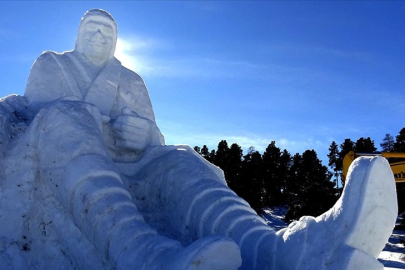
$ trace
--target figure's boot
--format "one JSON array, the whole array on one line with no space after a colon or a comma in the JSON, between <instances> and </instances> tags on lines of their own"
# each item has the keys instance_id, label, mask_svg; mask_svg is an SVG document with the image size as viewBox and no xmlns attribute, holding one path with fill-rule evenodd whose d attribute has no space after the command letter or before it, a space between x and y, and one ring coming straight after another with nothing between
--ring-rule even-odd
<instances>
[{"instance_id":1,"label":"figure's boot","mask_svg":"<svg viewBox=\"0 0 405 270\"><path fill-rule=\"evenodd\" d=\"M216 269L237 269L241 263L240 252L238 247L231 239L223 237L212 237L202 239L185 248L178 242L162 236L145 223L143 218L132 201L131 195L124 189L120 176L108 158L101 155L82 155L70 162L63 174L62 181L54 189L67 212L71 215L74 222L112 265L117 269L157 269L170 270L203 269L207 270Z\"/></svg>"},{"instance_id":2,"label":"figure's boot","mask_svg":"<svg viewBox=\"0 0 405 270\"><path fill-rule=\"evenodd\" d=\"M394 227L397 215L397 205L395 183L389 164L384 158L378 157L371 158L358 158L352 164L349 170L349 175L342 196L330 210L317 218L309 217L303 217L297 222L292 223L289 227L278 232L277 256L277 269L343 269L347 270L364 269L372 270L377 269L383 269L383 265L376 260L384 247Z\"/></svg>"}]
</instances>

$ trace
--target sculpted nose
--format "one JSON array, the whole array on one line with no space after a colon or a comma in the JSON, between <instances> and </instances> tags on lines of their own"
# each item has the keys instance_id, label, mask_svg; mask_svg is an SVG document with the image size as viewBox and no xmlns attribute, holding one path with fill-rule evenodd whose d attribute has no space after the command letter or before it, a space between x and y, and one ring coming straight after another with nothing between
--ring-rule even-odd
<instances>
[{"instance_id":1,"label":"sculpted nose","mask_svg":"<svg viewBox=\"0 0 405 270\"><path fill-rule=\"evenodd\" d=\"M104 36L101 32L99 28L96 33L92 36L92 40L94 41L98 41L102 43L105 43L106 40Z\"/></svg>"}]
</instances>

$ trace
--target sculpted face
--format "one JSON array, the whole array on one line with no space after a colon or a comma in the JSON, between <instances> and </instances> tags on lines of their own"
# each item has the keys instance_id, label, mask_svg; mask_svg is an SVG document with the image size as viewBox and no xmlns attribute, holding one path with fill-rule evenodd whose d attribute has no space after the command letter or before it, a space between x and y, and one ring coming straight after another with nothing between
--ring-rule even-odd
<instances>
[{"instance_id":1,"label":"sculpted face","mask_svg":"<svg viewBox=\"0 0 405 270\"><path fill-rule=\"evenodd\" d=\"M97 15L88 15L83 18L79 28L78 37L76 43L76 50L83 54L92 64L99 66L104 66L113 57L115 49L117 34L116 24L110 18L96 14Z\"/></svg>"},{"instance_id":2,"label":"sculpted face","mask_svg":"<svg viewBox=\"0 0 405 270\"><path fill-rule=\"evenodd\" d=\"M84 29L82 33L83 37L82 38L83 43L82 50L82 54L91 61L104 61L108 59L112 48L113 38L113 31L111 26L100 21L90 20L84 25Z\"/></svg>"}]
</instances>

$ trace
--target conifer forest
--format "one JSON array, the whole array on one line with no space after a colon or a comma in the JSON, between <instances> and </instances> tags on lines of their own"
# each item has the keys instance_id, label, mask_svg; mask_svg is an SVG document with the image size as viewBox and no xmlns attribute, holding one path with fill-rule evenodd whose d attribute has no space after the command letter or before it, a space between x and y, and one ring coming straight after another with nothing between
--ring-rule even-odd
<instances>
[{"instance_id":1,"label":"conifer forest","mask_svg":"<svg viewBox=\"0 0 405 270\"><path fill-rule=\"evenodd\" d=\"M241 197L245 199L260 215L263 207L284 206L288 209L284 220L288 222L299 219L303 215L317 216L323 213L333 206L341 194L343 187L342 175L343 167L343 158L350 150L359 153L397 152L405 152L405 128L402 128L397 136L386 134L381 143L378 150L374 141L369 137L361 137L356 141L347 138L342 142L331 141L328 156L328 166L324 166L314 150L307 150L302 153L293 154L284 149L278 148L275 141L271 141L262 154L255 150L254 146L251 146L245 155L240 145L236 143L229 145L226 140L220 141L216 150L210 150L205 144L201 147L195 145L194 150L207 160L223 170L228 186ZM405 183L396 183L399 209L400 214L405 212Z\"/></svg>"}]
</instances>

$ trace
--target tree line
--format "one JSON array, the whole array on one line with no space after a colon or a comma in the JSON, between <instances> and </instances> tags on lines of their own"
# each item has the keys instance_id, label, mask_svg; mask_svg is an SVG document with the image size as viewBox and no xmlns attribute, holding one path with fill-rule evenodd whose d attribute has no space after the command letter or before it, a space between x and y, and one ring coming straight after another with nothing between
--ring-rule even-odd
<instances>
[{"instance_id":1,"label":"tree line","mask_svg":"<svg viewBox=\"0 0 405 270\"><path fill-rule=\"evenodd\" d=\"M216 150L210 150L205 144L203 147L195 146L194 150L207 160L223 170L228 186L247 202L260 214L263 207L270 207L284 205L288 208L285 218L286 221L296 220L305 215L317 216L331 208L339 197L342 190L341 176L343 168L343 157L352 150L358 153L373 153L378 150L370 137L362 137L355 141L346 138L340 145L333 141L329 147L328 162L329 168L324 166L314 150L306 150L301 154L297 153L292 155L285 149L281 150L273 140L261 155L252 145L244 155L241 146L235 143L229 146L226 140L220 140ZM389 134L384 137L380 146L382 152L405 152L405 128L403 128L395 138ZM398 200L400 213L405 212L405 182L397 185Z\"/></svg>"}]
</instances>

